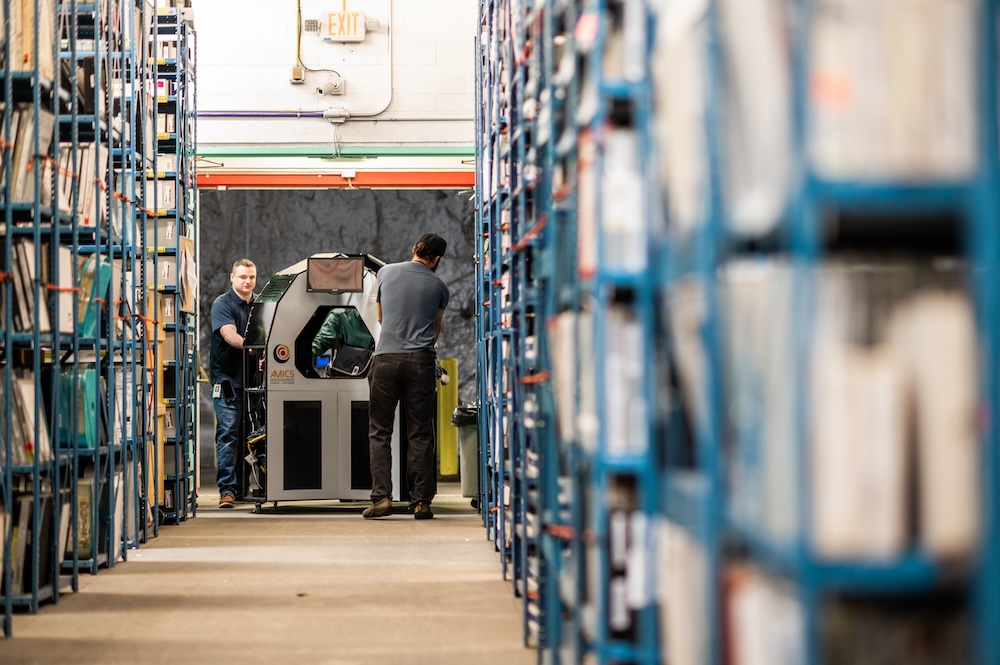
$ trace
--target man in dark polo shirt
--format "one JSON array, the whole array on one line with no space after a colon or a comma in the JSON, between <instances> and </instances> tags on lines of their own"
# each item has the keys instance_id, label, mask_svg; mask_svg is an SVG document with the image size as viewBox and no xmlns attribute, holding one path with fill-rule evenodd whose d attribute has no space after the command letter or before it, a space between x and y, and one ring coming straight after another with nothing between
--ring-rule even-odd
<instances>
[{"instance_id":1,"label":"man in dark polo shirt","mask_svg":"<svg viewBox=\"0 0 1000 665\"><path fill-rule=\"evenodd\" d=\"M238 440L243 410L243 343L258 270L253 262L246 258L235 261L230 276L232 287L214 301L211 310L212 338L210 376L213 387L213 400L216 419L216 435L217 481L220 495L219 508L233 508L237 490L236 457L239 447Z\"/></svg>"}]
</instances>

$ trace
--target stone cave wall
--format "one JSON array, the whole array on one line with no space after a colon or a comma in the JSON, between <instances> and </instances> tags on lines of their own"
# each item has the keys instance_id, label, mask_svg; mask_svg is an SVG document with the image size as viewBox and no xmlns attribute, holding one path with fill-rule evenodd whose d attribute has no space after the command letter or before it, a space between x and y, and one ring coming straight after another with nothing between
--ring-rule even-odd
<instances>
[{"instance_id":1,"label":"stone cave wall","mask_svg":"<svg viewBox=\"0 0 1000 665\"><path fill-rule=\"evenodd\" d=\"M476 400L475 321L474 207L468 192L415 190L208 190L200 192L200 236L199 289L201 364L208 371L210 343L210 309L214 298L230 287L229 276L232 263L238 258L249 257L258 266L258 293L273 273L318 252L369 253L387 262L409 260L412 244L423 232L436 232L448 241L448 251L437 272L449 287L451 296L439 342L439 356L458 358L459 367L458 386L460 403ZM207 411L211 415L210 396Z\"/></svg>"}]
</instances>

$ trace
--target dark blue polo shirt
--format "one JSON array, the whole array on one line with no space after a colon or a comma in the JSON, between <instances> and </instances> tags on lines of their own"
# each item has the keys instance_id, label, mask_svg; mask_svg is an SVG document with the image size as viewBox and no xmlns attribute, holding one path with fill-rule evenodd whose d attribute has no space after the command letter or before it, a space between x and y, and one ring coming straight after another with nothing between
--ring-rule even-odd
<instances>
[{"instance_id":1,"label":"dark blue polo shirt","mask_svg":"<svg viewBox=\"0 0 1000 665\"><path fill-rule=\"evenodd\" d=\"M243 361L244 351L230 346L221 335L220 330L224 325L233 324L241 336L245 334L251 307L250 303L243 301L231 287L213 302L211 311L212 338L210 372L210 379L213 385L225 379L229 379L235 389L243 388Z\"/></svg>"}]
</instances>

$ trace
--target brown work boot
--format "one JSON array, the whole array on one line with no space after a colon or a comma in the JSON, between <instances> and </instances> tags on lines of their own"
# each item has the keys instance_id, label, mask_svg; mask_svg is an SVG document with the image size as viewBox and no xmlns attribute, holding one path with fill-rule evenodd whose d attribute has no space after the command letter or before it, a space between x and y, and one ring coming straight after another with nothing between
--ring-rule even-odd
<instances>
[{"instance_id":1,"label":"brown work boot","mask_svg":"<svg viewBox=\"0 0 1000 665\"><path fill-rule=\"evenodd\" d=\"M390 514L392 509L392 499L389 497L385 497L374 502L362 512L362 516L366 519L382 517Z\"/></svg>"},{"instance_id":2,"label":"brown work boot","mask_svg":"<svg viewBox=\"0 0 1000 665\"><path fill-rule=\"evenodd\" d=\"M430 504L426 502L421 501L416 503L413 512L414 518L419 520L424 519L429 519L433 518L433 514L430 508Z\"/></svg>"},{"instance_id":3,"label":"brown work boot","mask_svg":"<svg viewBox=\"0 0 1000 665\"><path fill-rule=\"evenodd\" d=\"M235 507L234 497L230 494L227 493L220 496L219 503L219 508L226 509L231 509Z\"/></svg>"}]
</instances>

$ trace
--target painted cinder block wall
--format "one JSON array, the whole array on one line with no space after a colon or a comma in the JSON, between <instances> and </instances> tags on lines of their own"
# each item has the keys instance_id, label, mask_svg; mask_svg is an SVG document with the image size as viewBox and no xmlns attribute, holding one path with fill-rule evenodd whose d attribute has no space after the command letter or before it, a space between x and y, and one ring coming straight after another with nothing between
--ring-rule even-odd
<instances>
[{"instance_id":1,"label":"painted cinder block wall","mask_svg":"<svg viewBox=\"0 0 1000 665\"><path fill-rule=\"evenodd\" d=\"M315 19L325 26L327 16L344 8L379 20L381 27L356 44L323 42L320 33L302 33L301 56L305 65L313 69L334 69L345 80L344 95L321 95L315 89L330 76L324 72L306 73L306 84L293 85L288 81L296 58L297 0L213 0L195 2L195 23L197 31L197 105L199 112L295 111L312 113L334 107L346 109L353 118L337 126L321 118L290 119L198 118L198 145L252 145L271 146L333 143L335 138L345 145L473 145L474 124L475 35L478 4L467 0L301 0L302 19ZM385 108L376 119L354 117Z\"/></svg>"}]
</instances>

